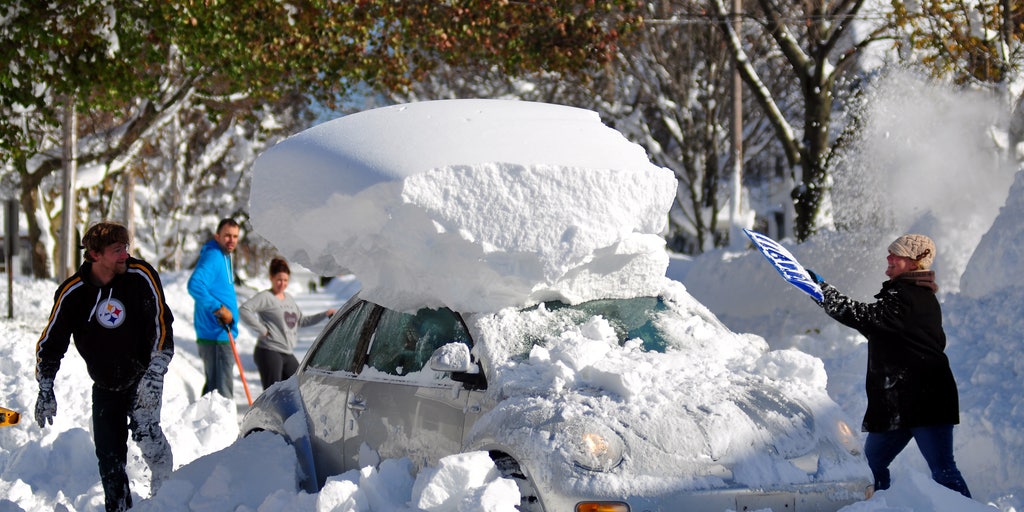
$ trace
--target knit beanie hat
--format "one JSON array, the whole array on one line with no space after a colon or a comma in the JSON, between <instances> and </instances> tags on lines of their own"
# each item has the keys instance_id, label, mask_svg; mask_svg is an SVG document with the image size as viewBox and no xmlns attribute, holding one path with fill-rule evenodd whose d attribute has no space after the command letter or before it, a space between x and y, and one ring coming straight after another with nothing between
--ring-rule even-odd
<instances>
[{"instance_id":1,"label":"knit beanie hat","mask_svg":"<svg viewBox=\"0 0 1024 512\"><path fill-rule=\"evenodd\" d=\"M890 244L888 248L889 252L895 255L909 258L916 261L920 270L929 270L935 257L936 248L932 240L928 236L917 234L908 234L900 237Z\"/></svg>"}]
</instances>

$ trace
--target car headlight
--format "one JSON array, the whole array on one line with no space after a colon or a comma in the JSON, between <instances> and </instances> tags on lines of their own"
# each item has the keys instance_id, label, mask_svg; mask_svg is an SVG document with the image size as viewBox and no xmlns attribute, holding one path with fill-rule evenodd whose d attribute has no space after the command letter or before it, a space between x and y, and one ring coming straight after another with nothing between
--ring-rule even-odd
<instances>
[{"instance_id":1,"label":"car headlight","mask_svg":"<svg viewBox=\"0 0 1024 512\"><path fill-rule=\"evenodd\" d=\"M586 470L600 472L608 471L618 466L623 459L624 443L620 436L606 426L592 421L578 420L567 424L565 431L567 446L571 453L574 464Z\"/></svg>"},{"instance_id":2,"label":"car headlight","mask_svg":"<svg viewBox=\"0 0 1024 512\"><path fill-rule=\"evenodd\" d=\"M837 431L837 436L843 448L852 455L860 455L860 446L858 436L844 420L838 420L836 425Z\"/></svg>"}]
</instances>

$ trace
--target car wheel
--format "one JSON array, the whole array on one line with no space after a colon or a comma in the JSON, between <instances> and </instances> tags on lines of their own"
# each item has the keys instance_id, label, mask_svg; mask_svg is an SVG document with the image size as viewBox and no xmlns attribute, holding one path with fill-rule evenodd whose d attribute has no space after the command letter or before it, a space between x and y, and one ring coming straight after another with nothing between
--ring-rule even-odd
<instances>
[{"instance_id":1,"label":"car wheel","mask_svg":"<svg viewBox=\"0 0 1024 512\"><path fill-rule=\"evenodd\" d=\"M502 477L511 479L515 481L520 491L521 500L518 509L522 512L544 512L544 508L537 494L535 487L522 470L518 462L511 456L505 453L498 451L490 451L489 454L495 465Z\"/></svg>"}]
</instances>

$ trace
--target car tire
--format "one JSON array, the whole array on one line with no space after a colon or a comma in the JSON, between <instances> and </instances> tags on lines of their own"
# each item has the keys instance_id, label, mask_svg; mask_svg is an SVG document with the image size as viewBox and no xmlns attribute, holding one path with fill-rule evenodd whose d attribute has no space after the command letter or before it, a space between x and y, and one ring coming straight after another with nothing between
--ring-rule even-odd
<instances>
[{"instance_id":1,"label":"car tire","mask_svg":"<svg viewBox=\"0 0 1024 512\"><path fill-rule=\"evenodd\" d=\"M544 512L544 508L540 500L535 487L522 470L517 460L511 456L503 452L497 451L490 451L489 454L495 465L502 477L512 479L517 485L520 491L521 500L520 504L517 508L522 512Z\"/></svg>"}]
</instances>

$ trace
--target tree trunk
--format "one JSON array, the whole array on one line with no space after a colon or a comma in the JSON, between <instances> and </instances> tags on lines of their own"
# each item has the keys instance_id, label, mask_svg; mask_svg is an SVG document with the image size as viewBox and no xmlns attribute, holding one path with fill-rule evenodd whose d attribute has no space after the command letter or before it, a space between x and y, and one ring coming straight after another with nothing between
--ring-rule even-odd
<instances>
[{"instance_id":1,"label":"tree trunk","mask_svg":"<svg viewBox=\"0 0 1024 512\"><path fill-rule=\"evenodd\" d=\"M42 235L43 231L39 224L37 214L39 209L38 192L38 184L26 184L26 177L23 176L20 198L21 208L25 212L27 220L27 232L30 243L30 253L32 272L33 277L43 279L50 277L49 269L50 257L45 245L42 241Z\"/></svg>"},{"instance_id":2,"label":"tree trunk","mask_svg":"<svg viewBox=\"0 0 1024 512\"><path fill-rule=\"evenodd\" d=\"M831 119L832 101L827 91L831 90L818 80L811 79L806 81L803 92L805 109L804 121L803 140L800 146L802 154L802 176L798 176L797 184L793 194L796 217L795 234L798 240L803 241L813 234L817 226L817 218L827 190L828 177L827 160L831 150L828 131Z\"/></svg>"}]
</instances>

